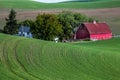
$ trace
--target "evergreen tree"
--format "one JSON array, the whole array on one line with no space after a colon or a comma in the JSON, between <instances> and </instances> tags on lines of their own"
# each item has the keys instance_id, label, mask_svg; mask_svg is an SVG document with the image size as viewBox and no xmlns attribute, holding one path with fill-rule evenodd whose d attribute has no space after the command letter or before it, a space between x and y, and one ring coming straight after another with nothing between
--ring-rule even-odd
<instances>
[{"instance_id":1,"label":"evergreen tree","mask_svg":"<svg viewBox=\"0 0 120 80\"><path fill-rule=\"evenodd\" d=\"M17 31L18 26L17 26L16 13L12 8L10 12L10 13L8 17L7 19L6 17L6 25L4 27L4 33L8 34L12 34L11 35L16 33Z\"/></svg>"}]
</instances>

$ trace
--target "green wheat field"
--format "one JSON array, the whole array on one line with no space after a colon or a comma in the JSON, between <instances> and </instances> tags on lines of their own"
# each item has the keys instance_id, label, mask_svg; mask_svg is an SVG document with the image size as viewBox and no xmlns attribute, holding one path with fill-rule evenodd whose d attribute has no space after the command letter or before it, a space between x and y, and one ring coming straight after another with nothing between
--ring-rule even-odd
<instances>
[{"instance_id":1,"label":"green wheat field","mask_svg":"<svg viewBox=\"0 0 120 80\"><path fill-rule=\"evenodd\" d=\"M113 38L109 40L97 41L83 41L64 43L57 43L48 41L33 39L26 38L14 36L12 36L0 33L0 80L120 80L120 38ZM60 10L66 9L70 10L72 9L79 10L85 10L85 13L89 14L88 15L88 16L96 18L101 21L107 21L113 33L119 35L120 31L120 14L119 16L120 10L120 0L90 0L86 2L82 1L78 1L74 2L74 1L69 2L53 3L47 4L49 3L43 3L35 2L31 0L0 0L0 29L2 29L5 24L4 17L2 16L5 16L9 14L9 10L12 8L16 10L17 10L18 14L21 15L19 13L23 14L30 13L34 11L41 10L39 11L46 10L53 10L51 9ZM24 20L25 17L21 18L18 17L18 20ZM30 15L31 19L35 17ZM100 9L101 11L102 12L98 13ZM113 9L115 9L115 13ZM93 12L90 11L92 10ZM96 14L93 13L95 12Z\"/></svg>"}]
</instances>

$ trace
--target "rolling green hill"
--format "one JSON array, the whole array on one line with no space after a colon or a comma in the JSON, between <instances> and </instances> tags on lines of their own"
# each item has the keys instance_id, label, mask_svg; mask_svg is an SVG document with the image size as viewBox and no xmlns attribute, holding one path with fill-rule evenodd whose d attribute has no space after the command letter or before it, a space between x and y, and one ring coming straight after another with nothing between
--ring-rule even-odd
<instances>
[{"instance_id":1,"label":"rolling green hill","mask_svg":"<svg viewBox=\"0 0 120 80\"><path fill-rule=\"evenodd\" d=\"M81 2L81 0L76 1L78 2L75 1L74 3L74 0L71 2L54 3L48 4L47 2L46 4L44 3L37 2L30 0L0 0L0 8L17 8L21 9L19 8L24 9L48 9L59 8L63 8L61 9L65 8L72 9L70 8L75 9L90 9L103 8L107 8L120 7L119 3L120 5L120 0L90 0L86 2L87 1L85 0L85 2Z\"/></svg>"},{"instance_id":2,"label":"rolling green hill","mask_svg":"<svg viewBox=\"0 0 120 80\"><path fill-rule=\"evenodd\" d=\"M57 43L39 40L34 39L30 39L19 37L11 36L3 34L0 34L0 80L120 80L120 75L119 77L120 71L120 49L119 51L120 43L120 39L118 38L109 40L92 42L82 43L81 42L75 43L65 44L61 43Z\"/></svg>"}]
</instances>

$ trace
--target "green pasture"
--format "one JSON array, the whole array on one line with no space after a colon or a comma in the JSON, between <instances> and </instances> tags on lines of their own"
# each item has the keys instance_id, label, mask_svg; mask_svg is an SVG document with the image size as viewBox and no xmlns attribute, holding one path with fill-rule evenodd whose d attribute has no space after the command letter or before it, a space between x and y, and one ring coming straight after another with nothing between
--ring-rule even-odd
<instances>
[{"instance_id":1,"label":"green pasture","mask_svg":"<svg viewBox=\"0 0 120 80\"><path fill-rule=\"evenodd\" d=\"M46 41L39 40L35 39L31 39L6 35L4 34L0 34L0 80L120 80L120 75L119 77L120 71L120 48L119 50L120 44L120 40L119 38L108 40L82 43L82 42L73 43L67 44L69 43L57 43Z\"/></svg>"},{"instance_id":2,"label":"green pasture","mask_svg":"<svg viewBox=\"0 0 120 80\"><path fill-rule=\"evenodd\" d=\"M27 9L52 9L63 8L61 9L66 8L64 9L68 8L66 9L72 9L70 8L75 9L89 9L104 8L109 8L120 7L120 1L118 0L91 0L90 2L90 0L86 2L85 0L85 2L81 2L81 0L80 0L76 2L72 1L74 2L68 2L54 3L49 4L47 3L43 3L37 2L30 0L0 0L0 8L12 8Z\"/></svg>"}]
</instances>

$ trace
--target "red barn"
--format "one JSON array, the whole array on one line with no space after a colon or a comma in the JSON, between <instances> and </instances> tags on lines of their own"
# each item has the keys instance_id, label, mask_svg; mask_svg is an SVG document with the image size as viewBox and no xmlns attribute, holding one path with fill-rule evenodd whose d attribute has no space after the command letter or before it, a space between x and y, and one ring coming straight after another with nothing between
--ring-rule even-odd
<instances>
[{"instance_id":1,"label":"red barn","mask_svg":"<svg viewBox=\"0 0 120 80\"><path fill-rule=\"evenodd\" d=\"M91 40L103 40L112 38L112 33L109 27L106 23L96 23L95 21L92 23L84 23L79 26L77 30L75 36L74 34L74 39L85 39L89 38Z\"/></svg>"}]
</instances>

